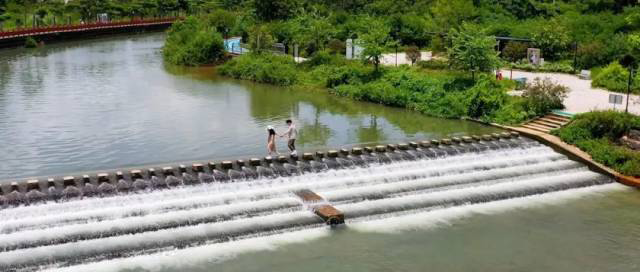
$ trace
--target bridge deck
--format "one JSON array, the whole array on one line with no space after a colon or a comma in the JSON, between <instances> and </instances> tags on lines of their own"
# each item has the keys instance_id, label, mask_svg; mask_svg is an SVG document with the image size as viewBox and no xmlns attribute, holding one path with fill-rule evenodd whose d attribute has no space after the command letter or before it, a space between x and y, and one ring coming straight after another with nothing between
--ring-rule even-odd
<instances>
[{"instance_id":1,"label":"bridge deck","mask_svg":"<svg viewBox=\"0 0 640 272\"><path fill-rule=\"evenodd\" d=\"M132 28L136 27L169 24L180 18L161 18L163 19L141 20L136 20L120 22L98 23L89 24L69 25L58 26L39 28L33 28L10 31L0 32L0 40L24 37L27 37L69 32L77 32L90 31L102 29Z\"/></svg>"}]
</instances>

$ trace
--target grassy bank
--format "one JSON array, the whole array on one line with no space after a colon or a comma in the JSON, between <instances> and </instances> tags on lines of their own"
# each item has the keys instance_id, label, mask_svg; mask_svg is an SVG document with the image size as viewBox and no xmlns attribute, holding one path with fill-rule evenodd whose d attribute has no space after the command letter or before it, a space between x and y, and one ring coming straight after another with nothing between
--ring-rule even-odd
<instances>
[{"instance_id":1,"label":"grassy bank","mask_svg":"<svg viewBox=\"0 0 640 272\"><path fill-rule=\"evenodd\" d=\"M632 129L640 129L640 117L628 114L612 111L601 111L599 112L593 112L577 115L572 123L565 127L552 132L566 142L575 145L592 156L594 160L614 169L623 174L633 176L640 176L640 152L631 150L619 144L619 139L626 134Z\"/></svg>"},{"instance_id":2,"label":"grassy bank","mask_svg":"<svg viewBox=\"0 0 640 272\"><path fill-rule=\"evenodd\" d=\"M506 124L516 124L545 113L554 108L562 107L555 101L550 101L546 90L540 91L543 82L534 82L528 95L521 97L511 97L506 92L514 87L514 82L508 80L496 81L492 75L480 74L474 82L470 74L448 69L431 69L418 66L382 67L376 71L373 66L357 61L346 60L342 57L324 52L316 54L307 61L299 64L295 63L290 56L263 54L242 55L220 66L219 72L223 75L257 82L288 86L323 88L334 94L358 100L411 109L434 117L457 118L467 117Z\"/></svg>"}]
</instances>

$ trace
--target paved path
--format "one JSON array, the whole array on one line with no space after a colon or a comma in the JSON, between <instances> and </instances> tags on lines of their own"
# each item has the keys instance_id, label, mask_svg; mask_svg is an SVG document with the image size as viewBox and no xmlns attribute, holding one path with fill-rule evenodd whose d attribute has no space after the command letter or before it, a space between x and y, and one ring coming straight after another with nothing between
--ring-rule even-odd
<instances>
[{"instance_id":1,"label":"paved path","mask_svg":"<svg viewBox=\"0 0 640 272\"><path fill-rule=\"evenodd\" d=\"M398 65L407 64L411 65L411 61L406 58L406 53L402 52L398 52L396 56L396 53L391 53L383 54L381 61L381 64L390 66L393 65ZM421 60L431 60L432 54L430 51L421 51Z\"/></svg>"},{"instance_id":2,"label":"paved path","mask_svg":"<svg viewBox=\"0 0 640 272\"><path fill-rule=\"evenodd\" d=\"M513 77L516 78L526 77L528 82L537 77L543 78L548 77L554 81L570 88L570 92L564 102L566 107L565 111L571 113L581 113L596 110L614 109L613 104L608 103L609 94L614 93L601 89L591 87L591 80L584 80L572 75L557 73L537 73L513 70ZM640 115L640 96L636 95L631 95L629 105L629 112ZM624 107L626 102L626 95L625 93L623 104L615 106L616 110L624 111ZM501 71L505 77L509 77L510 71L507 69Z\"/></svg>"}]
</instances>

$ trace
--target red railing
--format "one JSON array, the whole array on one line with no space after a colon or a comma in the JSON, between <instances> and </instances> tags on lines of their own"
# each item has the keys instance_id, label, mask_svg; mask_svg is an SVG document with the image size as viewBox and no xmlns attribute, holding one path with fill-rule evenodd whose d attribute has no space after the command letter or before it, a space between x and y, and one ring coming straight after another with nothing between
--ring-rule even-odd
<instances>
[{"instance_id":1,"label":"red railing","mask_svg":"<svg viewBox=\"0 0 640 272\"><path fill-rule=\"evenodd\" d=\"M60 25L43 27L33 28L17 29L4 32L0 31L0 39L7 38L27 36L32 36L60 32L71 32L89 30L107 28L115 28L133 26L138 26L168 23L175 21L178 17L173 17L169 18L151 19L147 20L135 19L123 21L99 22L84 24L64 25Z\"/></svg>"}]
</instances>

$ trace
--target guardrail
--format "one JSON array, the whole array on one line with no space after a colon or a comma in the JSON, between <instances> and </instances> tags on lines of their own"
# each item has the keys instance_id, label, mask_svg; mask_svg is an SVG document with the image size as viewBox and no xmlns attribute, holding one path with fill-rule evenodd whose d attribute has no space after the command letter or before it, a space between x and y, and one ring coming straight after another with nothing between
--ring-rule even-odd
<instances>
[{"instance_id":1,"label":"guardrail","mask_svg":"<svg viewBox=\"0 0 640 272\"><path fill-rule=\"evenodd\" d=\"M181 17L170 17L168 18L163 18L147 20L133 20L110 22L105 23L101 22L86 24L62 25L44 27L20 29L9 31L0 31L0 39L3 39L19 37L33 36L64 32L75 32L99 29L119 28L126 27L151 25L172 23Z\"/></svg>"}]
</instances>

